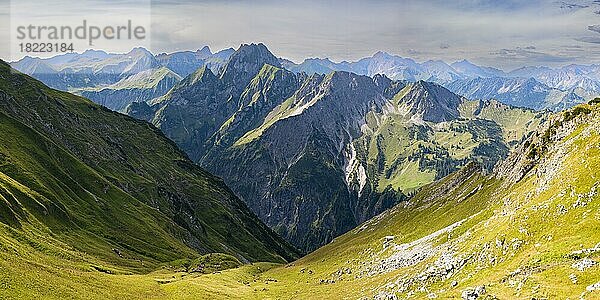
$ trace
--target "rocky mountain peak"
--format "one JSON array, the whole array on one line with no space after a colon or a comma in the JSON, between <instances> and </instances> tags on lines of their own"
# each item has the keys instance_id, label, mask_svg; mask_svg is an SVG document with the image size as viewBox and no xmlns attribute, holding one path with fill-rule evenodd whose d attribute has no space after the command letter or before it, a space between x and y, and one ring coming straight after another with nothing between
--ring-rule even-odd
<instances>
[{"instance_id":1,"label":"rocky mountain peak","mask_svg":"<svg viewBox=\"0 0 600 300\"><path fill-rule=\"evenodd\" d=\"M462 60L458 61L457 61L451 64L453 67L458 66L475 66L474 64L469 61L465 59Z\"/></svg>"},{"instance_id":2,"label":"rocky mountain peak","mask_svg":"<svg viewBox=\"0 0 600 300\"><path fill-rule=\"evenodd\" d=\"M277 67L281 67L281 65L278 58L271 53L264 44L260 43L258 44L242 44L239 49L232 54L224 68L221 77L224 82L228 82L233 83L236 87L241 88L244 86L260 71L264 64L268 64Z\"/></svg>"},{"instance_id":3,"label":"rocky mountain peak","mask_svg":"<svg viewBox=\"0 0 600 300\"><path fill-rule=\"evenodd\" d=\"M154 56L151 52L146 49L142 47L135 47L129 52L125 55L132 57L154 57Z\"/></svg>"},{"instance_id":4,"label":"rocky mountain peak","mask_svg":"<svg viewBox=\"0 0 600 300\"><path fill-rule=\"evenodd\" d=\"M110 56L111 55L102 50L99 50L89 49L85 51L80 55L83 57L97 59L104 59Z\"/></svg>"},{"instance_id":5,"label":"rocky mountain peak","mask_svg":"<svg viewBox=\"0 0 600 300\"><path fill-rule=\"evenodd\" d=\"M160 65L153 54L146 49L142 47L138 47L133 49L128 53L123 56L128 60L129 60L129 64L122 70L121 74L124 76L135 74L140 72L146 70L159 67Z\"/></svg>"},{"instance_id":6,"label":"rocky mountain peak","mask_svg":"<svg viewBox=\"0 0 600 300\"><path fill-rule=\"evenodd\" d=\"M208 57L213 54L212 53L209 47L210 46L204 46L204 47L196 51L196 55L200 58L204 58Z\"/></svg>"},{"instance_id":7,"label":"rocky mountain peak","mask_svg":"<svg viewBox=\"0 0 600 300\"><path fill-rule=\"evenodd\" d=\"M35 58L27 56L17 62L12 64L15 68L22 72L26 74L52 74L56 72L53 68L41 59L39 58Z\"/></svg>"},{"instance_id":8,"label":"rocky mountain peak","mask_svg":"<svg viewBox=\"0 0 600 300\"><path fill-rule=\"evenodd\" d=\"M381 74L375 74L377 75L373 76L373 82L379 87L385 88L390 85L390 83L393 81L386 76Z\"/></svg>"},{"instance_id":9,"label":"rocky mountain peak","mask_svg":"<svg viewBox=\"0 0 600 300\"><path fill-rule=\"evenodd\" d=\"M189 86L197 83L201 83L208 84L218 81L218 79L207 66L203 66L191 74L181 81L181 85Z\"/></svg>"},{"instance_id":10,"label":"rocky mountain peak","mask_svg":"<svg viewBox=\"0 0 600 300\"><path fill-rule=\"evenodd\" d=\"M401 108L406 109L411 115L420 115L424 121L439 123L456 119L460 116L458 108L463 101L461 97L451 92L445 88L437 84L423 81L419 81L408 85L399 93L400 98L396 99L397 103Z\"/></svg>"},{"instance_id":11,"label":"rocky mountain peak","mask_svg":"<svg viewBox=\"0 0 600 300\"><path fill-rule=\"evenodd\" d=\"M393 56L389 54L389 53L381 51L378 51L371 57L376 58L380 58L384 59L386 58L390 58Z\"/></svg>"},{"instance_id":12,"label":"rocky mountain peak","mask_svg":"<svg viewBox=\"0 0 600 300\"><path fill-rule=\"evenodd\" d=\"M339 92L358 91L365 95L370 93L376 90L376 86L373 79L370 77L362 75L358 75L354 73L343 71L334 71L326 76L323 81L322 85L332 92Z\"/></svg>"}]
</instances>

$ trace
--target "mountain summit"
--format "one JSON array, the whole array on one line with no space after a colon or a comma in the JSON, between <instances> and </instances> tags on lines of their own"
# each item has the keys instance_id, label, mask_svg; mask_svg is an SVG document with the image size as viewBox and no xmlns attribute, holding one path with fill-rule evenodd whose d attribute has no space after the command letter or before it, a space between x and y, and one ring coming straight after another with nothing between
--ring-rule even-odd
<instances>
[{"instance_id":1,"label":"mountain summit","mask_svg":"<svg viewBox=\"0 0 600 300\"><path fill-rule=\"evenodd\" d=\"M264 44L260 43L258 44L243 44L229 59L222 72L221 79L227 82L231 82L234 86L242 88L253 77L258 73L265 63L276 67L281 67L279 61L267 48Z\"/></svg>"},{"instance_id":2,"label":"mountain summit","mask_svg":"<svg viewBox=\"0 0 600 300\"><path fill-rule=\"evenodd\" d=\"M459 105L465 100L439 85L433 83L422 81L417 82L408 84L404 91L401 91L399 99L395 99L400 107L405 110L410 114L420 117L424 121L439 123L440 122L449 121L457 119L460 115L458 110Z\"/></svg>"}]
</instances>

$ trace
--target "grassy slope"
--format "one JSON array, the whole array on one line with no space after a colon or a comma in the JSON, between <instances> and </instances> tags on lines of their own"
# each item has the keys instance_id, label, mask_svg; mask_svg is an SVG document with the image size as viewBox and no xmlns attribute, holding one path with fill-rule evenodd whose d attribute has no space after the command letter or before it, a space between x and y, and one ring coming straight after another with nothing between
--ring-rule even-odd
<instances>
[{"instance_id":1,"label":"grassy slope","mask_svg":"<svg viewBox=\"0 0 600 300\"><path fill-rule=\"evenodd\" d=\"M495 100L487 101L466 101L461 105L460 110L462 115L468 118L474 117L477 111L476 117L492 120L502 126L503 132L503 136L506 142L511 146L517 143L530 132L536 129L545 118L544 112L536 112L532 110L523 108L511 107ZM481 109L478 105L482 105Z\"/></svg>"},{"instance_id":2,"label":"grassy slope","mask_svg":"<svg viewBox=\"0 0 600 300\"><path fill-rule=\"evenodd\" d=\"M574 251L593 248L600 242L600 200L597 193L600 165L600 107L596 106L588 116L579 115L574 122L568 121L560 128L568 134L549 145L540 163L523 180L513 185L501 178L486 177L476 172L464 170L426 187L416 195L409 205L396 207L296 262L258 274L256 268L236 269L216 275L197 278L185 277L166 286L170 293L185 287L186 292L197 296L213 294L212 283L224 286L220 293L248 299L313 298L317 295L324 298L356 298L386 293L423 298L434 294L440 298L460 298L462 290L484 284L488 294L503 299L557 299L576 298L583 294L587 300L598 296L598 292L587 292L586 287L600 281L600 269L597 265L583 271L577 270L571 266L585 257L599 261L600 251L579 255L571 255ZM395 236L392 243L400 244L418 241L406 249L431 246L433 255L406 267L389 268L384 273L376 274L377 266L394 253L393 247L383 248L384 236ZM455 258L455 268L446 276L429 275L425 280L414 279L430 270L434 270L442 252ZM460 221L457 226L439 234L432 234ZM571 283L570 274L577 276L577 283Z\"/></svg>"},{"instance_id":3,"label":"grassy slope","mask_svg":"<svg viewBox=\"0 0 600 300\"><path fill-rule=\"evenodd\" d=\"M438 168L445 165L450 171L457 165L464 165L460 161L477 160L485 160L492 156L500 157L509 149L499 149L498 144L502 143L512 146L537 127L543 118L543 114L525 109L515 108L496 102L464 101L460 108L462 119L437 124L425 122L417 124L401 114L392 112L384 115L371 113L367 117L367 124L373 133L364 135L355 142L358 149L363 148L366 153L366 161L372 171L378 169L378 164L383 160L382 171L370 176L377 176L377 187L382 192L388 185L405 192L411 192L445 175ZM400 101L408 91L408 87L402 90L394 97L394 101ZM481 152L487 146L494 154Z\"/></svg>"},{"instance_id":4,"label":"grassy slope","mask_svg":"<svg viewBox=\"0 0 600 300\"><path fill-rule=\"evenodd\" d=\"M205 253L220 252L232 254L241 260L281 262L298 254L257 220L221 181L192 164L170 141L150 125L104 109L82 98L49 89L29 77L11 71L6 64L0 63L0 250L0 297L34 298L40 296L87 298L88 294L102 299L105 294L118 299L125 293L142 298L161 289L152 277L124 274L144 274L177 259L193 259Z\"/></svg>"},{"instance_id":5,"label":"grassy slope","mask_svg":"<svg viewBox=\"0 0 600 300\"><path fill-rule=\"evenodd\" d=\"M95 87L89 87L71 90L70 92L80 95L83 92L99 92L106 89L112 90L153 89L157 87L160 82L166 79L171 79L176 82L181 81L183 78L166 67L161 67L159 68L147 70L125 78L111 85L103 85Z\"/></svg>"}]
</instances>

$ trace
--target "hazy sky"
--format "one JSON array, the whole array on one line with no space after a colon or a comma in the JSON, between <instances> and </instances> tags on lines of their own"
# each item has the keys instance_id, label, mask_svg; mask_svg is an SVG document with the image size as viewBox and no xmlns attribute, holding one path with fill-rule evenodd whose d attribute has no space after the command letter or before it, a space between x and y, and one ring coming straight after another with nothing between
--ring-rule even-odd
<instances>
[{"instance_id":1,"label":"hazy sky","mask_svg":"<svg viewBox=\"0 0 600 300\"><path fill-rule=\"evenodd\" d=\"M189 1L161 0L152 2L152 46L150 50L155 53L194 49L209 45L213 51L230 47L236 48L242 43L263 42L278 56L300 61L308 57L328 57L335 61L359 59L380 50L417 60L440 59L450 62L465 58L478 63L508 69L529 65L546 65L555 66L573 63L600 63L600 0L572 1L552 1L542 0L520 1L466 0L452 1L393 1L385 0L363 1L298 1L239 1L233 0ZM9 41L7 0L0 0L0 16L2 20L0 38ZM87 1L86 12L91 14L95 9L133 0L92 1L80 0L76 3ZM0 58L10 57L9 49L0 49ZM41 2L36 0L21 0L21 2Z\"/></svg>"}]
</instances>

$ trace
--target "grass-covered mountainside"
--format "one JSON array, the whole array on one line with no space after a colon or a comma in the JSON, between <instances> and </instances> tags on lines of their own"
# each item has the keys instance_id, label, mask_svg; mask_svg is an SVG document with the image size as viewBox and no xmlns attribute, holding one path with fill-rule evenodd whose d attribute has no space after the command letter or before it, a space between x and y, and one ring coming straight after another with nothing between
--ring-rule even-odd
<instances>
[{"instance_id":1,"label":"grass-covered mountainside","mask_svg":"<svg viewBox=\"0 0 600 300\"><path fill-rule=\"evenodd\" d=\"M490 174L484 174L480 165L471 163L457 172L424 187L411 199L374 218L303 258L287 265L256 264L203 276L177 272L162 288L171 298L252 299L428 299L596 299L600 297L600 196L598 192L600 176L600 98L594 102L552 116L527 140L519 144L509 157Z\"/></svg>"},{"instance_id":2,"label":"grass-covered mountainside","mask_svg":"<svg viewBox=\"0 0 600 300\"><path fill-rule=\"evenodd\" d=\"M514 108L496 101L468 101L435 84L424 82L410 83L393 97L382 112L372 111L367 114L366 123L362 128L363 134L350 145L354 158L348 177L359 193L369 184L371 189L381 190L389 188L410 193L430 182L444 177L472 161L478 162L489 172L497 162L507 156L510 149L539 125L545 115L535 113L530 110Z\"/></svg>"},{"instance_id":3,"label":"grass-covered mountainside","mask_svg":"<svg viewBox=\"0 0 600 300\"><path fill-rule=\"evenodd\" d=\"M472 161L481 162L488 171L497 162L506 157L511 147L535 128L544 115L531 110L514 108L494 101L469 101L434 83L393 81L382 75L370 77L339 71L324 75L295 74L283 68L277 58L262 44L241 46L229 59L220 73L216 74L205 66L184 79L164 96L147 103L134 103L127 109L130 115L149 121L158 127L195 161L222 178L266 224L295 245L307 251L313 250L399 202L424 185L441 178Z\"/></svg>"},{"instance_id":4,"label":"grass-covered mountainside","mask_svg":"<svg viewBox=\"0 0 600 300\"><path fill-rule=\"evenodd\" d=\"M17 298L51 295L61 298L84 297L89 293L120 295L117 288L135 280L137 275L121 279L106 276L106 274L144 274L165 264L187 266L199 270L213 270L255 261L283 262L297 258L297 252L262 223L220 180L195 165L169 140L151 125L108 110L83 98L48 88L36 80L12 70L5 62L0 63L0 297L8 291ZM207 259L200 256L211 253L221 253ZM145 287L139 286L130 290L142 293Z\"/></svg>"},{"instance_id":5,"label":"grass-covered mountainside","mask_svg":"<svg viewBox=\"0 0 600 300\"><path fill-rule=\"evenodd\" d=\"M133 102L149 101L157 97L163 96L177 83L183 78L164 66L159 68L145 70L125 78L111 85L86 88L70 91L76 94L80 95L89 99L96 103L115 111L123 111Z\"/></svg>"}]
</instances>

